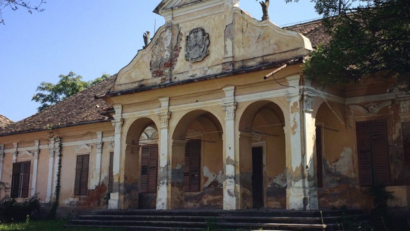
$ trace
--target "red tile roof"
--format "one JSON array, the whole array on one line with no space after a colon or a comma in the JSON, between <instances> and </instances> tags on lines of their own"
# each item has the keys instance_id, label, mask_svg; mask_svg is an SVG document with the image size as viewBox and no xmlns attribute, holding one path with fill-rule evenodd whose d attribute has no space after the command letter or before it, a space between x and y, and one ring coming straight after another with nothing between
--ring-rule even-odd
<instances>
[{"instance_id":1,"label":"red tile roof","mask_svg":"<svg viewBox=\"0 0 410 231\"><path fill-rule=\"evenodd\" d=\"M88 88L83 91L64 100L30 117L15 123L9 124L3 128L0 127L0 136L45 130L51 128L55 128L75 125L109 121L111 119L105 115L100 115L104 112L103 109L110 106L102 99L96 99L95 95L105 94L114 84L116 76L113 76L105 80Z\"/></svg>"},{"instance_id":2,"label":"red tile roof","mask_svg":"<svg viewBox=\"0 0 410 231\"><path fill-rule=\"evenodd\" d=\"M13 123L13 121L12 121L6 117L2 115L0 115L0 128L3 127L7 126L8 125Z\"/></svg>"},{"instance_id":3,"label":"red tile roof","mask_svg":"<svg viewBox=\"0 0 410 231\"><path fill-rule=\"evenodd\" d=\"M322 24L322 20L314 20L316 21L312 21L304 23L294 25L285 27L283 29L294 31L300 33L310 39L311 42L313 47L316 47L321 44L328 44L330 41L331 37L327 34L325 32L324 27Z\"/></svg>"}]
</instances>

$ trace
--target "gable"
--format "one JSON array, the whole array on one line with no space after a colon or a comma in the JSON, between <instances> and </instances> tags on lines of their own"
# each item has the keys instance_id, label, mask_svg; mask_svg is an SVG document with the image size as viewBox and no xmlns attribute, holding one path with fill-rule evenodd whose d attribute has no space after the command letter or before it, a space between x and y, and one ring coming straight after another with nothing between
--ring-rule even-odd
<instances>
[{"instance_id":1,"label":"gable","mask_svg":"<svg viewBox=\"0 0 410 231\"><path fill-rule=\"evenodd\" d=\"M294 59L298 59L309 54L312 49L310 41L302 35L296 32L282 29L269 21L260 21L253 18L237 6L238 0L170 0L161 2L156 11L165 17L167 21L155 34L150 43L145 49L139 51L135 58L119 72L113 92L135 89L144 89L148 87L172 84L211 77L213 78L256 66L288 61ZM172 17L169 17L168 9L172 9Z\"/></svg>"}]
</instances>

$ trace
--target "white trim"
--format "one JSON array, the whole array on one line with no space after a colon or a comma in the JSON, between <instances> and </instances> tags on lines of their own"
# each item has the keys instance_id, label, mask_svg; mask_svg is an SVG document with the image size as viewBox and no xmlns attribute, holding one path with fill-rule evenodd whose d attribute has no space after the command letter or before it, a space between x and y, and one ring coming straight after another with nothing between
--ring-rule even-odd
<instances>
[{"instance_id":1,"label":"white trim","mask_svg":"<svg viewBox=\"0 0 410 231\"><path fill-rule=\"evenodd\" d=\"M92 146L91 146L87 144L82 144L78 146L75 149L75 153L78 154L85 153L83 154L87 153L91 153L92 149ZM84 149L86 151L81 151Z\"/></svg>"},{"instance_id":2,"label":"white trim","mask_svg":"<svg viewBox=\"0 0 410 231\"><path fill-rule=\"evenodd\" d=\"M364 103L368 103L382 101L392 100L397 98L397 93L387 93L383 94L373 95L362 96L358 97L346 98L345 103L346 105L359 104Z\"/></svg>"},{"instance_id":3,"label":"white trim","mask_svg":"<svg viewBox=\"0 0 410 231\"><path fill-rule=\"evenodd\" d=\"M22 151L24 152L19 152L18 155L19 158L21 158L26 155L30 157L34 156L34 154L32 152L28 151Z\"/></svg>"},{"instance_id":4,"label":"white trim","mask_svg":"<svg viewBox=\"0 0 410 231\"><path fill-rule=\"evenodd\" d=\"M63 143L63 147L75 146L79 146L85 144L94 144L95 142L95 141L91 139L86 139L88 140L84 140L69 142ZM32 151L37 149L36 145L31 147L19 148L18 147L18 152ZM104 141L102 142L107 142L111 143L114 139L113 135L112 137L108 137L101 139ZM5 149L4 152L7 153L13 153L17 150L14 148L12 149ZM40 150L44 150L49 149L49 146L47 145L41 145L39 146ZM64 138L63 136L62 138Z\"/></svg>"}]
</instances>

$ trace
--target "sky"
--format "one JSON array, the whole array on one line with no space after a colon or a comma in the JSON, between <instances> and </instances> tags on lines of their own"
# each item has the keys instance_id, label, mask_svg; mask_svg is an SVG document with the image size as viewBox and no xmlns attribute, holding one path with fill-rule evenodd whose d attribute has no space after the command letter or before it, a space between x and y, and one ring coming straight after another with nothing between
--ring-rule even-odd
<instances>
[{"instance_id":1,"label":"sky","mask_svg":"<svg viewBox=\"0 0 410 231\"><path fill-rule=\"evenodd\" d=\"M79 75L83 76L83 80L91 80L106 74L115 74L122 68L127 65L143 46L143 33L150 30L152 36L154 29L164 24L164 18L152 12L161 0L97 0L48 0L42 7L46 10L43 12L30 14L24 9L13 11L7 8L2 10L5 25L0 25L0 113L16 122L35 114L40 104L30 100L36 92L37 87L42 81L58 83L60 73L65 75L72 71ZM301 0L297 3L285 3L285 0L271 0L269 12L271 21L281 27L321 18L314 10L314 4L309 0ZM240 0L240 8L259 20L262 16L262 11L258 2L254 0ZM40 0L31 0L32 5Z\"/></svg>"}]
</instances>

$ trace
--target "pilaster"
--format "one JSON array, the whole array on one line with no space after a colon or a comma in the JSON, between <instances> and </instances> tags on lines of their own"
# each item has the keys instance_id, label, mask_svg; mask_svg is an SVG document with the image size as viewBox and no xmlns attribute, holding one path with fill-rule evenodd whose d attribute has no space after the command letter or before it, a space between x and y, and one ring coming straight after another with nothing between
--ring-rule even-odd
<instances>
[{"instance_id":1,"label":"pilaster","mask_svg":"<svg viewBox=\"0 0 410 231\"><path fill-rule=\"evenodd\" d=\"M120 209L120 181L121 159L121 145L122 127L123 123L122 112L122 105L114 105L115 114L114 117L114 121L112 121L112 123L115 129L114 142L115 143L114 150L113 172L114 180L113 191L110 195L110 198L108 206L109 209Z\"/></svg>"},{"instance_id":2,"label":"pilaster","mask_svg":"<svg viewBox=\"0 0 410 231\"><path fill-rule=\"evenodd\" d=\"M103 144L104 146L103 139L103 133L101 132L97 132L97 140L96 147L97 145L96 162L96 174L98 174L98 182L95 183L98 185L95 185L91 188L94 188L98 186L101 182L101 168L102 156Z\"/></svg>"},{"instance_id":3,"label":"pilaster","mask_svg":"<svg viewBox=\"0 0 410 231\"><path fill-rule=\"evenodd\" d=\"M170 163L170 158L168 150L168 144L169 136L168 138L169 130L169 121L171 117L171 113L169 110L169 97L159 99L161 104L160 112L158 115L160 122L160 128L159 157L158 182L156 210L166 210L170 208L169 197L169 186L170 178L171 172L170 174L171 169L169 165Z\"/></svg>"},{"instance_id":4,"label":"pilaster","mask_svg":"<svg viewBox=\"0 0 410 231\"><path fill-rule=\"evenodd\" d=\"M231 86L223 89L225 93L225 97L223 101L222 107L226 114L225 121L225 136L224 143L225 141L224 162L224 167L226 178L223 185L223 210L237 210L238 193L239 194L236 188L236 170L238 161L235 156L235 114L237 106L237 102L235 100L235 87Z\"/></svg>"},{"instance_id":5,"label":"pilaster","mask_svg":"<svg viewBox=\"0 0 410 231\"><path fill-rule=\"evenodd\" d=\"M5 153L5 147L4 145L0 145L0 181L2 181L3 166Z\"/></svg>"},{"instance_id":6,"label":"pilaster","mask_svg":"<svg viewBox=\"0 0 410 231\"><path fill-rule=\"evenodd\" d=\"M48 146L49 152L49 169L48 173L47 190L46 203L48 203L51 201L52 197L52 185L53 173L54 155L54 147L55 143L54 138L50 138L49 143L49 148Z\"/></svg>"},{"instance_id":7,"label":"pilaster","mask_svg":"<svg viewBox=\"0 0 410 231\"><path fill-rule=\"evenodd\" d=\"M13 163L16 163L17 162L18 150L18 143L13 143L14 149L15 150L13 154Z\"/></svg>"},{"instance_id":8,"label":"pilaster","mask_svg":"<svg viewBox=\"0 0 410 231\"><path fill-rule=\"evenodd\" d=\"M31 196L33 197L36 195L37 191L37 186L38 168L38 162L40 150L40 144L39 140L35 140L34 160L33 167L32 185L32 187Z\"/></svg>"},{"instance_id":9,"label":"pilaster","mask_svg":"<svg viewBox=\"0 0 410 231\"><path fill-rule=\"evenodd\" d=\"M314 162L313 164L315 129L315 121L312 115L312 103L315 98L299 86L300 76L296 75L287 78L290 87L286 96L289 103L289 124L286 125L287 146L290 150L286 165L288 170L287 205L287 209L302 210L313 210L318 209L317 189L314 180Z\"/></svg>"},{"instance_id":10,"label":"pilaster","mask_svg":"<svg viewBox=\"0 0 410 231\"><path fill-rule=\"evenodd\" d=\"M59 168L60 154L61 153L60 146L60 138L55 138L54 151L55 155L54 166L53 183L52 192L53 190L53 195L55 195L57 183L57 179Z\"/></svg>"}]
</instances>

